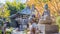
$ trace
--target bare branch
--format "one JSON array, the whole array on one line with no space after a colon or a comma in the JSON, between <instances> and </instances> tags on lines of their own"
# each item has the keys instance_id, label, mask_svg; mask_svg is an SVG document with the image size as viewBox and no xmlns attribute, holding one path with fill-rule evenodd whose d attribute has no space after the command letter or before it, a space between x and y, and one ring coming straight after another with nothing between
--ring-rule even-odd
<instances>
[{"instance_id":1,"label":"bare branch","mask_svg":"<svg viewBox=\"0 0 60 34\"><path fill-rule=\"evenodd\" d=\"M58 10L56 11L59 11L58 2L55 2L57 6ZM55 1L56 1L57 0L55 0Z\"/></svg>"},{"instance_id":2,"label":"bare branch","mask_svg":"<svg viewBox=\"0 0 60 34\"><path fill-rule=\"evenodd\" d=\"M41 5L43 9L42 1L38 0L40 6Z\"/></svg>"},{"instance_id":3,"label":"bare branch","mask_svg":"<svg viewBox=\"0 0 60 34\"><path fill-rule=\"evenodd\" d=\"M49 3L55 8L56 12L57 11L56 7L52 4L52 2Z\"/></svg>"}]
</instances>

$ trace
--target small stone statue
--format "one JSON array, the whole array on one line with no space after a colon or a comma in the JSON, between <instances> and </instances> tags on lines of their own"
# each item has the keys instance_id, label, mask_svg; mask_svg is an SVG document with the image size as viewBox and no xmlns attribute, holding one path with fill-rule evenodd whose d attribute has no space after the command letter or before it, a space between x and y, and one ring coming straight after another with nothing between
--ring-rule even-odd
<instances>
[{"instance_id":1,"label":"small stone statue","mask_svg":"<svg viewBox=\"0 0 60 34\"><path fill-rule=\"evenodd\" d=\"M51 24L51 22L50 11L48 8L48 5L46 4L45 3L44 10L43 14L40 20L40 23L45 24Z\"/></svg>"},{"instance_id":2,"label":"small stone statue","mask_svg":"<svg viewBox=\"0 0 60 34\"><path fill-rule=\"evenodd\" d=\"M31 10L34 12L35 9L35 5L33 3L32 6Z\"/></svg>"}]
</instances>

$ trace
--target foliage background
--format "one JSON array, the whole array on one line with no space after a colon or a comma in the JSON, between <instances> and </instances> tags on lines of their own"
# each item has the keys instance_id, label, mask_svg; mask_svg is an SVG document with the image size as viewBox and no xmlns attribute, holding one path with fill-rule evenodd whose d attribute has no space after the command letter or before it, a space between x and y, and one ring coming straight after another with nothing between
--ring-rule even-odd
<instances>
[{"instance_id":1,"label":"foliage background","mask_svg":"<svg viewBox=\"0 0 60 34\"><path fill-rule=\"evenodd\" d=\"M39 11L37 12L36 13L37 18L38 16L39 12L41 16L44 10L44 5L47 3L50 10L51 16L57 17L55 18L56 20L56 25L57 23L60 29L60 0L31 0L29 1L27 0L26 3L22 4L24 3L16 2L16 0L12 1L14 2L7 1L6 4L1 5L3 4L1 3L0 2L0 7L2 5L2 7L0 9L0 18L6 18L4 19L9 20L11 19L7 18L13 14L18 13L16 12L20 11L26 7L26 5L29 5L31 7L32 4L34 4L36 9Z\"/></svg>"}]
</instances>

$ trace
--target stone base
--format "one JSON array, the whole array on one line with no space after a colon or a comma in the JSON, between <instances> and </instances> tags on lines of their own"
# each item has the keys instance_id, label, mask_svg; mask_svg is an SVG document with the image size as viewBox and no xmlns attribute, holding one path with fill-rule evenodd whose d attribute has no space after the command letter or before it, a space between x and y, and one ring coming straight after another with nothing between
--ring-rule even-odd
<instances>
[{"instance_id":1,"label":"stone base","mask_svg":"<svg viewBox=\"0 0 60 34\"><path fill-rule=\"evenodd\" d=\"M58 33L45 33L48 34L60 34Z\"/></svg>"},{"instance_id":2,"label":"stone base","mask_svg":"<svg viewBox=\"0 0 60 34\"><path fill-rule=\"evenodd\" d=\"M46 34L60 34L58 33L45 33ZM39 33L39 34L43 34L43 33Z\"/></svg>"},{"instance_id":3,"label":"stone base","mask_svg":"<svg viewBox=\"0 0 60 34\"><path fill-rule=\"evenodd\" d=\"M39 21L40 24L51 24L52 22L52 20L50 16L42 16Z\"/></svg>"},{"instance_id":4,"label":"stone base","mask_svg":"<svg viewBox=\"0 0 60 34\"><path fill-rule=\"evenodd\" d=\"M58 33L59 31L59 29L57 25L48 25L40 24L39 28L43 34L48 33Z\"/></svg>"}]
</instances>

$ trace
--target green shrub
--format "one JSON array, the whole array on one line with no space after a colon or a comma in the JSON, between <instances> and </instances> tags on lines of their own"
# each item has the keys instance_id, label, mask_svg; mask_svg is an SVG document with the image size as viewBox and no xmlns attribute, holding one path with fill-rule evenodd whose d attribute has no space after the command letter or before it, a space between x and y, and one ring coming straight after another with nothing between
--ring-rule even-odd
<instances>
[{"instance_id":1,"label":"green shrub","mask_svg":"<svg viewBox=\"0 0 60 34\"><path fill-rule=\"evenodd\" d=\"M10 31L6 31L6 34L11 34L11 32Z\"/></svg>"},{"instance_id":2,"label":"green shrub","mask_svg":"<svg viewBox=\"0 0 60 34\"><path fill-rule=\"evenodd\" d=\"M0 34L2 34L2 30L0 30Z\"/></svg>"},{"instance_id":3,"label":"green shrub","mask_svg":"<svg viewBox=\"0 0 60 34\"><path fill-rule=\"evenodd\" d=\"M60 31L60 17L59 15L56 19L56 23L59 27L59 33Z\"/></svg>"}]
</instances>

